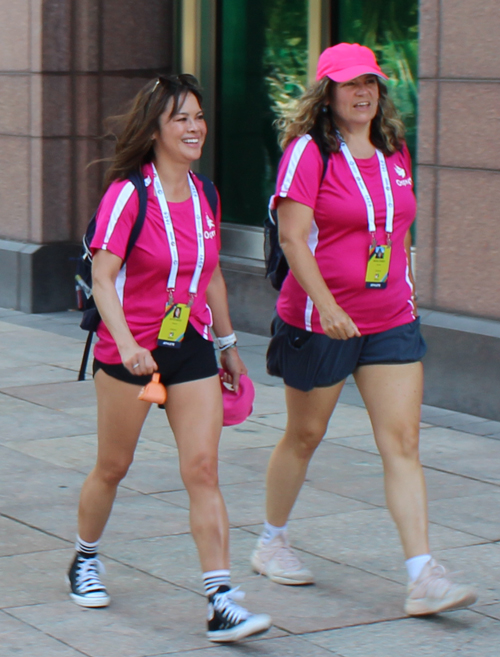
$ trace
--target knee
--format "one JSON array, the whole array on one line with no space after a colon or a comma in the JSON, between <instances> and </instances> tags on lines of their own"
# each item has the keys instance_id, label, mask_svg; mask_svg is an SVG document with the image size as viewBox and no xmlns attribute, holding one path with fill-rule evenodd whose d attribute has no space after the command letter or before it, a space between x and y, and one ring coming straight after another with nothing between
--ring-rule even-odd
<instances>
[{"instance_id":1,"label":"knee","mask_svg":"<svg viewBox=\"0 0 500 657\"><path fill-rule=\"evenodd\" d=\"M323 438L327 427L317 423L311 423L306 426L295 428L288 427L284 439L291 443L296 454L299 459L309 461Z\"/></svg>"},{"instance_id":2,"label":"knee","mask_svg":"<svg viewBox=\"0 0 500 657\"><path fill-rule=\"evenodd\" d=\"M116 460L107 461L103 463L98 463L96 470L97 473L102 482L109 486L116 486L124 479L127 474L133 459L114 459Z\"/></svg>"},{"instance_id":3,"label":"knee","mask_svg":"<svg viewBox=\"0 0 500 657\"><path fill-rule=\"evenodd\" d=\"M398 459L403 459L409 461L419 462L419 430L412 427L402 427L399 431L395 432L390 442L390 446L382 455L385 460Z\"/></svg>"},{"instance_id":4,"label":"knee","mask_svg":"<svg viewBox=\"0 0 500 657\"><path fill-rule=\"evenodd\" d=\"M194 488L213 489L218 488L219 483L218 476L218 461L216 457L206 454L201 454L194 458L182 464L181 465L181 475L188 492Z\"/></svg>"}]
</instances>

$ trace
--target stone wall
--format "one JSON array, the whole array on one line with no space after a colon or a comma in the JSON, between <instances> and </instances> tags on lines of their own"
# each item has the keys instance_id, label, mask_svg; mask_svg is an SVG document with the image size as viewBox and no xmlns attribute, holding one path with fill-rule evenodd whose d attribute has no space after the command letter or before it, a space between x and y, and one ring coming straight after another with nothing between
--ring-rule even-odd
<instances>
[{"instance_id":1,"label":"stone wall","mask_svg":"<svg viewBox=\"0 0 500 657\"><path fill-rule=\"evenodd\" d=\"M174 0L148 0L146 12L143 3L130 0L0 0L0 171L0 271L1 275L0 304L28 311L39 311L40 295L37 285L44 273L43 267L52 262L57 271L50 272L51 279L61 282L42 294L42 310L66 309L72 302L72 282L66 271L73 266L69 259L75 255L74 243L79 241L101 194L102 165L87 168L88 162L106 155L108 144L102 140L104 118L121 111L124 105L146 81L159 72L171 73L174 56ZM59 257L53 257L55 244L59 245ZM50 257L39 256L48 246ZM26 243L36 246L26 250Z\"/></svg>"},{"instance_id":2,"label":"stone wall","mask_svg":"<svg viewBox=\"0 0 500 657\"><path fill-rule=\"evenodd\" d=\"M496 0L420 0L419 134L418 163L418 290L420 302L428 308L500 320L500 238L500 59L497 54L500 34L500 3Z\"/></svg>"}]
</instances>

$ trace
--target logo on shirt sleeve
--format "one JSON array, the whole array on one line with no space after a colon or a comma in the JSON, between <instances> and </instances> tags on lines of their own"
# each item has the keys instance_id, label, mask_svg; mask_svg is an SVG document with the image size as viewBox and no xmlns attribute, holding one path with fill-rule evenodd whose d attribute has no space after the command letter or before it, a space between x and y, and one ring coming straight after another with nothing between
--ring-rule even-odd
<instances>
[{"instance_id":1,"label":"logo on shirt sleeve","mask_svg":"<svg viewBox=\"0 0 500 657\"><path fill-rule=\"evenodd\" d=\"M204 230L204 238L207 239L212 239L216 236L215 223L207 213L205 215L205 220L208 230Z\"/></svg>"},{"instance_id":2,"label":"logo on shirt sleeve","mask_svg":"<svg viewBox=\"0 0 500 657\"><path fill-rule=\"evenodd\" d=\"M397 175L401 178L403 178L403 180L399 180L398 178L395 183L399 186L412 186L412 180L411 176L407 177L405 176L407 175L405 169L395 164L394 169Z\"/></svg>"}]
</instances>

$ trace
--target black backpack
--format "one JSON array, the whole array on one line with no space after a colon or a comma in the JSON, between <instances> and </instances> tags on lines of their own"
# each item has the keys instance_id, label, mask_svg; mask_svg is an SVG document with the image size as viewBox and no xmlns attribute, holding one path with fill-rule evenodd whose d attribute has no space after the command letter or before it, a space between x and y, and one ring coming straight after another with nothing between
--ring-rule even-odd
<instances>
[{"instance_id":1,"label":"black backpack","mask_svg":"<svg viewBox=\"0 0 500 657\"><path fill-rule=\"evenodd\" d=\"M96 228L96 211L90 221L82 241L82 250L77 262L75 278L76 283L77 307L84 313L79 327L89 332L87 338L77 381L85 381L85 374L93 338L101 319L92 294L92 254L90 247ZM139 236L145 221L147 204L147 190L142 173L136 171L129 174L128 179L135 185L139 198L139 208L138 215L129 237L124 262L127 260ZM204 193L215 217L217 213L218 198L214 184L210 179L202 174L195 173L196 177L202 182Z\"/></svg>"},{"instance_id":2,"label":"black backpack","mask_svg":"<svg viewBox=\"0 0 500 657\"><path fill-rule=\"evenodd\" d=\"M266 276L270 281L274 289L280 290L289 270L289 266L281 247L279 241L278 214L276 209L273 210L269 209L268 215L264 221L264 256L266 268ZM329 158L329 154L324 149L323 143L320 137L313 131L309 132L319 149L323 162L323 168L322 181L326 173Z\"/></svg>"}]
</instances>

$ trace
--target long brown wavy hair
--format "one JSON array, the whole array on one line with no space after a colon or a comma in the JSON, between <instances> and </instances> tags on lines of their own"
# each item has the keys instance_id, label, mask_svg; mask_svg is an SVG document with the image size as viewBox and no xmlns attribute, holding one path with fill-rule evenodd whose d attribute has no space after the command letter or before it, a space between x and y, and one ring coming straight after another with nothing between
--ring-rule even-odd
<instances>
[{"instance_id":1,"label":"long brown wavy hair","mask_svg":"<svg viewBox=\"0 0 500 657\"><path fill-rule=\"evenodd\" d=\"M153 135L160 128L159 120L172 98L173 102L170 117L174 115L182 105L187 94L192 93L197 99L201 108L202 96L198 82L194 76L186 74L175 76L161 76L149 82L141 89L133 100L130 110L123 115L110 118L107 124L112 124L116 128L108 132L116 138L115 154L110 158L111 164L105 175L104 186L105 190L113 180L124 180L133 170L138 170L145 164L152 161L154 157L154 144Z\"/></svg>"},{"instance_id":2,"label":"long brown wavy hair","mask_svg":"<svg viewBox=\"0 0 500 657\"><path fill-rule=\"evenodd\" d=\"M279 133L279 143L283 150L297 137L314 130L316 138L320 140L326 153L339 152L340 144L337 134L339 130L330 103L337 83L326 77L314 83L303 93L301 97L292 102L276 122ZM377 78L379 93L378 111L371 123L370 137L372 144L386 155L394 153L402 148L404 141L404 126L393 103L388 94L387 87Z\"/></svg>"}]
</instances>

